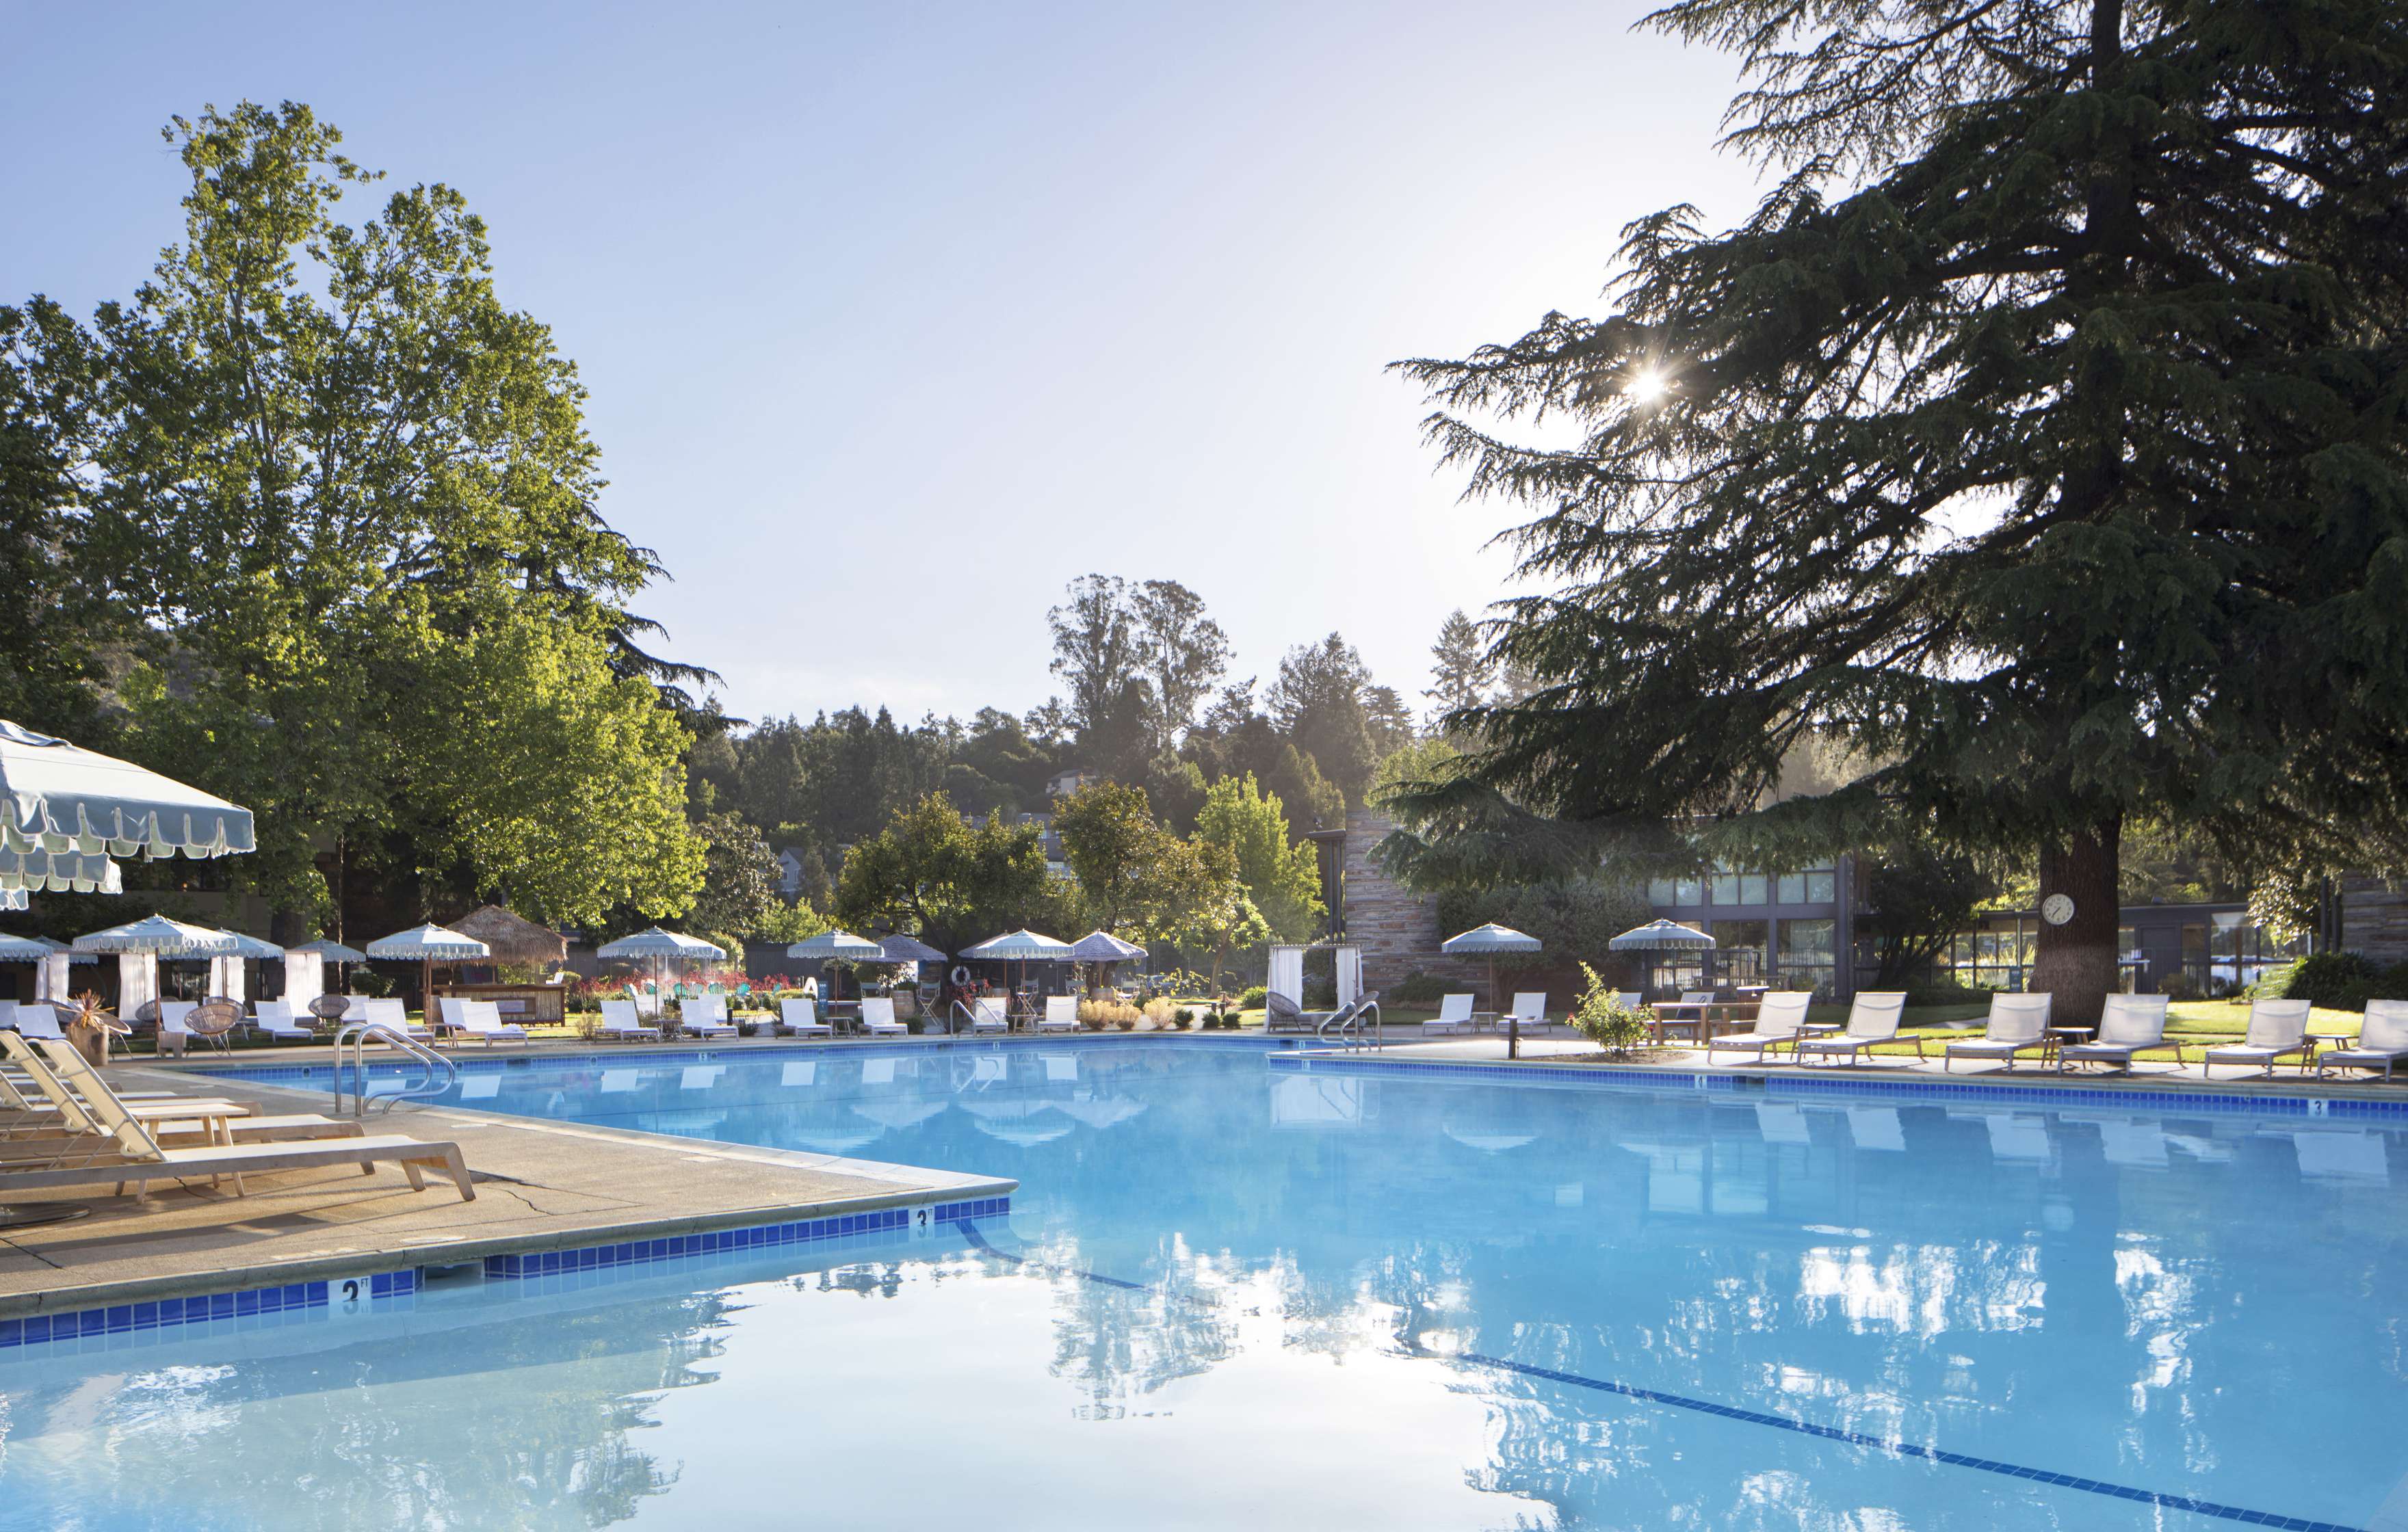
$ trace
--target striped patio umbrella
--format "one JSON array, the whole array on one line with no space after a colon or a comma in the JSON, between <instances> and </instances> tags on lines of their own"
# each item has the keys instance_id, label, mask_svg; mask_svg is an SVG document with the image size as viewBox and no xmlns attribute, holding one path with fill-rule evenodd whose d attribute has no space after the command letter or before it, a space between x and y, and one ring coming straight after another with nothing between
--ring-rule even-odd
<instances>
[{"instance_id":1,"label":"striped patio umbrella","mask_svg":"<svg viewBox=\"0 0 2408 1532\"><path fill-rule=\"evenodd\" d=\"M727 955L725 949L706 940L655 926L603 945L596 950L596 956L607 959L651 958L654 967L654 994L658 1004L663 964L671 963L723 961Z\"/></svg>"},{"instance_id":2,"label":"striped patio umbrella","mask_svg":"<svg viewBox=\"0 0 2408 1532\"><path fill-rule=\"evenodd\" d=\"M824 966L834 963L882 963L889 961L882 944L842 930L830 930L792 944L786 950L786 956ZM835 974L830 972L831 992L840 987ZM838 997L833 992L828 998L832 1000Z\"/></svg>"},{"instance_id":3,"label":"striped patio umbrella","mask_svg":"<svg viewBox=\"0 0 2408 1532\"><path fill-rule=\"evenodd\" d=\"M973 959L1011 961L1024 966L1026 961L1071 961L1073 951L1071 944L1025 929L1005 934L966 949L962 955Z\"/></svg>"},{"instance_id":4,"label":"striped patio umbrella","mask_svg":"<svg viewBox=\"0 0 2408 1532\"><path fill-rule=\"evenodd\" d=\"M1492 923L1448 938L1440 944L1440 952L1453 956L1486 956L1493 1010L1501 1018L1505 1011L1498 983L1495 959L1498 953L1527 953L1542 951L1541 939L1518 931Z\"/></svg>"},{"instance_id":5,"label":"striped patio umbrella","mask_svg":"<svg viewBox=\"0 0 2408 1532\"><path fill-rule=\"evenodd\" d=\"M430 1026L436 1018L430 1013L436 1010L432 984L433 969L437 963L451 964L489 958L491 950L480 940L430 923L370 941L364 950L368 958L394 960L418 960L422 966L422 1014Z\"/></svg>"},{"instance_id":6,"label":"striped patio umbrella","mask_svg":"<svg viewBox=\"0 0 2408 1532\"><path fill-rule=\"evenodd\" d=\"M75 852L122 857L139 852L152 858L179 854L203 858L251 851L255 844L251 812L221 798L136 765L0 720L0 849L23 852Z\"/></svg>"},{"instance_id":7,"label":"striped patio umbrella","mask_svg":"<svg viewBox=\"0 0 2408 1532\"><path fill-rule=\"evenodd\" d=\"M1654 960L1652 953L1668 951L1713 951L1716 945L1714 938L1705 932L1665 919L1658 919L1614 937L1609 943L1610 949L1616 952L1632 951L1649 953L1649 982L1652 990Z\"/></svg>"}]
</instances>

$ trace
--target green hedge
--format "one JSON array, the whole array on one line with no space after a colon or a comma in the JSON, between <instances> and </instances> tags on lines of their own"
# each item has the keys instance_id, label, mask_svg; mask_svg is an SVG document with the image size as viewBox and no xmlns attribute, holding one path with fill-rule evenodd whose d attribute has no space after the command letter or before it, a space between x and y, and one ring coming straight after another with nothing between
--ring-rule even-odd
<instances>
[{"instance_id":1,"label":"green hedge","mask_svg":"<svg viewBox=\"0 0 2408 1532\"><path fill-rule=\"evenodd\" d=\"M2261 981L2258 991L2272 997L2304 997L2318 1007L2362 1011L2368 999L2408 999L2408 962L2384 969L2355 952L2310 954Z\"/></svg>"}]
</instances>

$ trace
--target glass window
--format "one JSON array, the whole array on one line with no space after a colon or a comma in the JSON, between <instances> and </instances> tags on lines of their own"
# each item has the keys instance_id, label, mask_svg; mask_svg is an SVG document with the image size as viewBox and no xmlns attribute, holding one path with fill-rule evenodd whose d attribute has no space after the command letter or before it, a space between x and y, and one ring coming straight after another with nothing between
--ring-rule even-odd
<instances>
[{"instance_id":1,"label":"glass window","mask_svg":"<svg viewBox=\"0 0 2408 1532\"><path fill-rule=\"evenodd\" d=\"M1801 873L1785 873L1779 875L1777 881L1777 901L1784 906L1805 903L1805 875Z\"/></svg>"},{"instance_id":2,"label":"glass window","mask_svg":"<svg viewBox=\"0 0 2408 1532\"><path fill-rule=\"evenodd\" d=\"M1681 906L1698 906L1703 903L1701 881L1692 878L1677 880L1674 904Z\"/></svg>"},{"instance_id":3,"label":"glass window","mask_svg":"<svg viewBox=\"0 0 2408 1532\"><path fill-rule=\"evenodd\" d=\"M1739 902L1743 905L1760 906L1770 902L1768 875L1760 873L1742 873L1739 880Z\"/></svg>"},{"instance_id":4,"label":"glass window","mask_svg":"<svg viewBox=\"0 0 2408 1532\"><path fill-rule=\"evenodd\" d=\"M1717 905L1730 906L1741 903L1740 886L1741 882L1740 875L1719 871L1712 880L1713 893L1713 902Z\"/></svg>"},{"instance_id":5,"label":"glass window","mask_svg":"<svg viewBox=\"0 0 2408 1532\"><path fill-rule=\"evenodd\" d=\"M1741 921L1714 921L1709 933L1716 938L1715 964L1718 975L1727 982L1737 984L1763 983L1769 971L1768 923L1763 920Z\"/></svg>"},{"instance_id":6,"label":"glass window","mask_svg":"<svg viewBox=\"0 0 2408 1532\"><path fill-rule=\"evenodd\" d=\"M1674 880L1659 878L1650 880L1647 886L1647 899L1652 906L1670 906L1676 903Z\"/></svg>"},{"instance_id":7,"label":"glass window","mask_svg":"<svg viewBox=\"0 0 2408 1532\"><path fill-rule=\"evenodd\" d=\"M1810 869L1806 875L1806 903L1828 903L1836 900L1836 872L1831 869Z\"/></svg>"},{"instance_id":8,"label":"glass window","mask_svg":"<svg viewBox=\"0 0 2408 1532\"><path fill-rule=\"evenodd\" d=\"M1779 982L1789 988L1809 988L1826 996L1833 993L1836 923L1830 920L1782 920L1777 923L1779 948L1776 968Z\"/></svg>"}]
</instances>

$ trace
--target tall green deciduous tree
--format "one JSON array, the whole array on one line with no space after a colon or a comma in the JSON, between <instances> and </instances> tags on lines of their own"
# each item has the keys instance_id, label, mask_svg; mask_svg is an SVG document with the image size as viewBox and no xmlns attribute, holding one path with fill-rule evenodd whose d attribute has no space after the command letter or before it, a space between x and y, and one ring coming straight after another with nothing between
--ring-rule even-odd
<instances>
[{"instance_id":1,"label":"tall green deciduous tree","mask_svg":"<svg viewBox=\"0 0 2408 1532\"><path fill-rule=\"evenodd\" d=\"M849 851L838 878L834 913L849 926L883 925L910 933L949 952L1011 926L1042 923L1059 903L1036 825L1008 825L996 815L968 825L944 793L932 793L897 813L886 828Z\"/></svg>"},{"instance_id":2,"label":"tall green deciduous tree","mask_svg":"<svg viewBox=\"0 0 2408 1532\"><path fill-rule=\"evenodd\" d=\"M1234 864L1237 880L1273 936L1290 941L1309 938L1323 909L1318 858L1311 843L1293 841L1280 797L1263 792L1253 773L1225 777L1211 784L1197 817L1197 838L1226 851Z\"/></svg>"},{"instance_id":3,"label":"tall green deciduous tree","mask_svg":"<svg viewBox=\"0 0 2408 1532\"><path fill-rule=\"evenodd\" d=\"M1896 809L1925 817L1952 843L2036 859L2042 895L2070 897L2071 920L2044 927L2033 982L2072 1021L2094 1015L2114 981L2118 841L2127 818L2145 813L2235 841L2326 843L2397 824L2408 772L2408 481L2401 457L2408 303L2408 19L2389 0L2345 0L2317 7L2083 0L1798 7L1759 0L1679 0L1652 24L1737 51L1752 82L1732 109L1733 141L1785 172L1750 220L1714 236L1677 208L1631 225L1611 310L1598 321L1551 315L1521 340L1404 366L1434 394L1433 436L1479 493L1526 501L1522 574L1549 589L1512 604L1500 654L1532 678L1527 700L1482 712L1483 752L1456 797L1503 788L1540 813L1594 827L1709 814L1770 861L1802 840L1849 840ZM1842 736L1872 766L1836 792L1760 806L1789 744L1817 729ZM1503 422L1548 412L1584 428L1570 450L1510 440Z\"/></svg>"},{"instance_id":4,"label":"tall green deciduous tree","mask_svg":"<svg viewBox=\"0 0 2408 1532\"><path fill-rule=\"evenodd\" d=\"M425 883L520 898L542 920L585 920L624 899L664 915L683 909L700 876L700 849L682 821L684 732L613 643L639 623L623 605L655 566L596 516L596 451L582 423L583 391L541 323L506 308L494 291L485 230L456 192L437 183L396 192L366 222L342 222L337 203L379 179L337 153L338 135L304 107L242 106L176 122L166 135L191 174L184 234L129 303L103 304L89 334L50 336L49 378L72 377L81 390L75 460L83 577L104 588L135 637L130 749L255 809L260 852L228 865L230 877L268 895L286 932L327 902L321 860L406 830Z\"/></svg>"}]
</instances>

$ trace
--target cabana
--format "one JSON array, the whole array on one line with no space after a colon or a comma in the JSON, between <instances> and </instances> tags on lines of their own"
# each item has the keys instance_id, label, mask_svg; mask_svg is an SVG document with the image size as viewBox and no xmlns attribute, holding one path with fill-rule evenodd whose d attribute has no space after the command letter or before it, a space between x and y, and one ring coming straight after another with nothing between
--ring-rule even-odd
<instances>
[{"instance_id":1,"label":"cabana","mask_svg":"<svg viewBox=\"0 0 2408 1532\"><path fill-rule=\"evenodd\" d=\"M1301 1011L1303 1008L1304 966L1308 952L1326 951L1333 953L1337 1007L1342 1009L1361 996L1361 951L1357 945L1342 942L1310 944L1274 943L1269 946L1267 983L1267 993L1283 996Z\"/></svg>"},{"instance_id":2,"label":"cabana","mask_svg":"<svg viewBox=\"0 0 2408 1532\"><path fill-rule=\"evenodd\" d=\"M326 993L323 966L331 962L337 966L337 979L339 987L341 965L366 961L366 953L334 941L322 938L285 949L285 999L298 1010L308 1008L311 1002Z\"/></svg>"},{"instance_id":3,"label":"cabana","mask_svg":"<svg viewBox=\"0 0 2408 1532\"><path fill-rule=\"evenodd\" d=\"M156 913L142 920L76 938L73 947L79 952L118 955L120 966L118 1014L131 1018L140 1006L158 999L157 966L158 958L223 958L236 952L243 939L226 932L188 924Z\"/></svg>"},{"instance_id":4,"label":"cabana","mask_svg":"<svg viewBox=\"0 0 2408 1532\"><path fill-rule=\"evenodd\" d=\"M207 997L229 999L239 1005L250 999L247 963L280 960L286 955L285 949L273 943L237 932L224 931L236 944L232 951L211 956Z\"/></svg>"}]
</instances>

